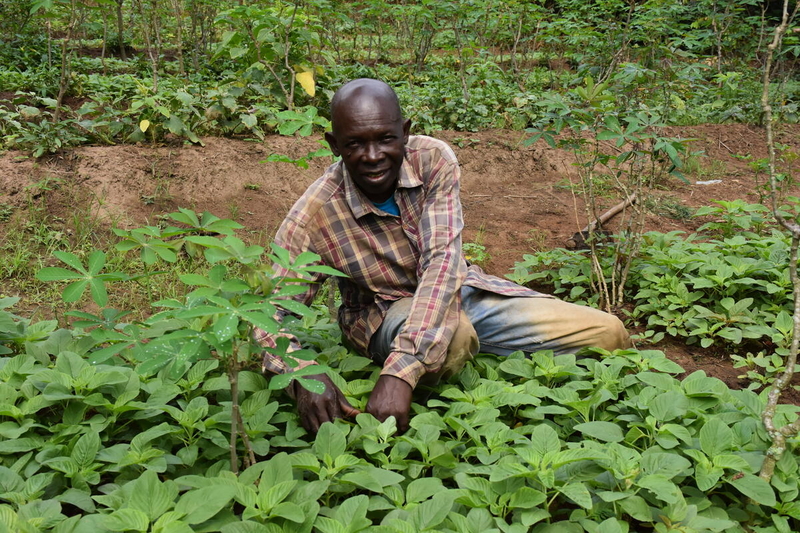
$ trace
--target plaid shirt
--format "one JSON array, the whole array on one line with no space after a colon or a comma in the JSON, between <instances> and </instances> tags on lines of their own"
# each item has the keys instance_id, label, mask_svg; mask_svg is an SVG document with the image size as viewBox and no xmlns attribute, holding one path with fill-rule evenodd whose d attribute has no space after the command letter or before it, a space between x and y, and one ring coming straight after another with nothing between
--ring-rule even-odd
<instances>
[{"instance_id":1,"label":"plaid shirt","mask_svg":"<svg viewBox=\"0 0 800 533\"><path fill-rule=\"evenodd\" d=\"M394 343L381 373L399 377L415 387L422 374L438 370L444 361L460 313L460 288L462 284L509 296L541 296L536 292L503 279L487 275L474 265L468 267L461 250L462 215L459 194L460 169L454 153L446 143L426 136L410 136L394 197L400 209L399 217L387 213L374 206L353 183L341 161L332 165L295 204L277 232L275 242L288 250L293 258L306 250L321 255L321 262L348 275L338 281L342 299L338 320L343 333L361 353L367 353L371 336L379 327L392 302L407 297L414 297L410 314ZM293 371L277 356L265 354L263 370L274 373ZM318 274L305 292L293 298L307 304L311 302L325 276ZM266 346L275 347L275 338L260 330L255 339ZM276 267L276 276L291 274ZM300 346L293 341L289 351ZM300 367L310 364L302 360Z\"/></svg>"}]
</instances>

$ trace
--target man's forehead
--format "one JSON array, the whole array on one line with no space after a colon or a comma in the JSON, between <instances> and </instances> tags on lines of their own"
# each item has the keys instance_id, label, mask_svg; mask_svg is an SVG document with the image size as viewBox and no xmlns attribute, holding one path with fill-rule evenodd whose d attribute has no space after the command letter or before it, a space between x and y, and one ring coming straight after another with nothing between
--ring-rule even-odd
<instances>
[{"instance_id":1,"label":"man's forehead","mask_svg":"<svg viewBox=\"0 0 800 533\"><path fill-rule=\"evenodd\" d=\"M372 93L364 93L362 94L354 94L348 98L341 101L337 114L341 114L342 117L350 117L357 116L378 118L388 120L399 120L401 117L398 109L391 98L384 95Z\"/></svg>"}]
</instances>

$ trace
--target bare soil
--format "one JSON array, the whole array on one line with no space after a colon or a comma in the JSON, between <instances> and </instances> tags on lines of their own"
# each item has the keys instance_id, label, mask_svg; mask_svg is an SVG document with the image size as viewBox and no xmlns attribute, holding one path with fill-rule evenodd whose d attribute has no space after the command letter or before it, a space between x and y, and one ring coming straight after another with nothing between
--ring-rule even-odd
<instances>
[{"instance_id":1,"label":"bare soil","mask_svg":"<svg viewBox=\"0 0 800 533\"><path fill-rule=\"evenodd\" d=\"M203 138L204 147L179 143L81 147L35 161L16 151L0 155L0 205L7 204L23 210L28 202L32 185L59 178L58 200L47 202L56 215L67 217L79 198L92 197L102 219L109 225L125 227L157 222L158 216L183 206L236 219L251 231L271 236L295 200L324 170L331 160L315 158L305 170L288 163L264 163L273 152L297 158L318 148L318 138L273 137L258 142L221 138ZM528 135L517 131L497 130L474 133L446 131L436 135L452 144L462 166L461 196L466 227L463 241L483 243L491 257L483 266L489 273L504 276L525 253L566 245L573 234L588 224L583 204L573 185L578 180L571 153L550 148L542 142L526 148L521 142ZM757 175L750 162L767 156L764 130L755 126L727 124L676 128L669 135L695 139L691 148L704 154L696 158L687 184L671 178L657 193L656 207L647 216L648 229L692 231L705 221L680 215L717 200L743 199L754 204L759 201ZM689 371L700 369L738 387L740 370L731 368L729 359L696 348L670 343L662 348ZM794 159L800 151L800 126L783 126L776 139ZM620 198L603 198L600 211L619 202ZM0 222L0 236L5 232Z\"/></svg>"}]
</instances>

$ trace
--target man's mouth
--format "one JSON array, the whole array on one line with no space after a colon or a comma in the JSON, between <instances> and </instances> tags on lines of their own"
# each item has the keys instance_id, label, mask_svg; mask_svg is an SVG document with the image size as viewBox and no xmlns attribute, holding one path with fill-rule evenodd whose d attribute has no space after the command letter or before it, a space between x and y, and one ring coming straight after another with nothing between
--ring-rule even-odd
<instances>
[{"instance_id":1,"label":"man's mouth","mask_svg":"<svg viewBox=\"0 0 800 533\"><path fill-rule=\"evenodd\" d=\"M366 172L361 174L367 179L373 181L375 181L383 177L387 172L387 170L381 170L383 171L370 172Z\"/></svg>"}]
</instances>

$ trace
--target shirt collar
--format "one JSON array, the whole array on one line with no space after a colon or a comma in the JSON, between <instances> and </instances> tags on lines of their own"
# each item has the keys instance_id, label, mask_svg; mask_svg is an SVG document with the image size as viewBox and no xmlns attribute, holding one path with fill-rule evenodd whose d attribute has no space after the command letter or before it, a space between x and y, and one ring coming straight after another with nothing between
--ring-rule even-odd
<instances>
[{"instance_id":1,"label":"shirt collar","mask_svg":"<svg viewBox=\"0 0 800 533\"><path fill-rule=\"evenodd\" d=\"M345 195L346 200L355 218L358 219L369 213L374 213L379 214L380 212L374 205L354 184L344 164L340 161L339 165L343 176ZM418 176L410 162L407 154L400 169L397 188L415 188L423 185L422 179Z\"/></svg>"}]
</instances>

